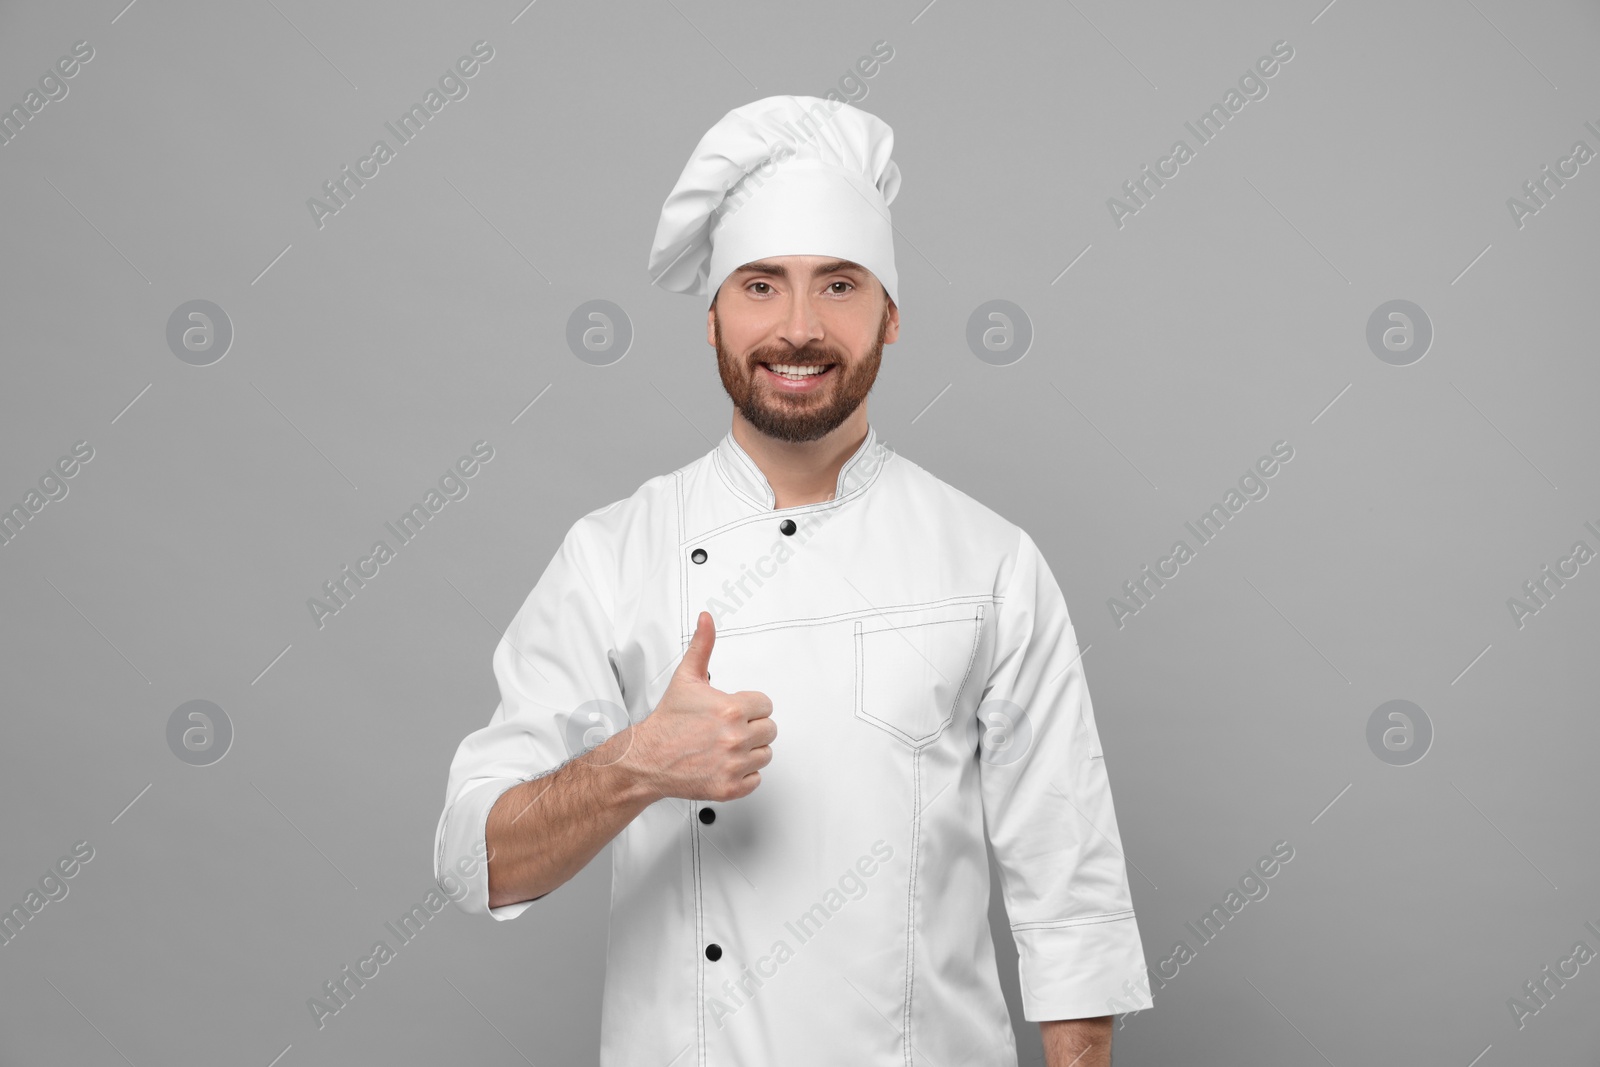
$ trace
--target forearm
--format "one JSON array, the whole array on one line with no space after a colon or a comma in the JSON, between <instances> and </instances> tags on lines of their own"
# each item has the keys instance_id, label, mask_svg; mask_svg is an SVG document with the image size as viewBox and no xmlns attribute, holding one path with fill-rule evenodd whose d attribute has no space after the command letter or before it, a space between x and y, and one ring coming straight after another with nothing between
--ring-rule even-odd
<instances>
[{"instance_id":1,"label":"forearm","mask_svg":"<svg viewBox=\"0 0 1600 1067\"><path fill-rule=\"evenodd\" d=\"M1110 1067L1113 1019L1110 1015L1102 1017L1040 1021L1046 1067Z\"/></svg>"},{"instance_id":2,"label":"forearm","mask_svg":"<svg viewBox=\"0 0 1600 1067\"><path fill-rule=\"evenodd\" d=\"M641 783L617 758L629 741L626 729L549 774L517 785L501 795L491 809L486 822L489 906L493 908L541 897L568 881L659 795Z\"/></svg>"}]
</instances>

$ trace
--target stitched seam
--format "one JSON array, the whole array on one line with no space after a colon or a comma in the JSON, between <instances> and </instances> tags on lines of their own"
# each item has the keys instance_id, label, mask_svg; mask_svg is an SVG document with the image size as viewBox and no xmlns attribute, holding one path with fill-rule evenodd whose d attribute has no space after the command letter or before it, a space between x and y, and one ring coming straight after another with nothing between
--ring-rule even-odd
<instances>
[{"instance_id":1,"label":"stitched seam","mask_svg":"<svg viewBox=\"0 0 1600 1067\"><path fill-rule=\"evenodd\" d=\"M838 507L856 498L875 483L896 453L880 444L885 451L881 461L870 478L842 496L826 501L780 509L771 508L766 502L757 500L734 483L722 466L720 458L713 463L721 479L736 495L760 509L757 514L736 519L719 526L698 533L691 538L683 538L680 530L680 549L688 545L691 540L702 540L756 521L767 521L780 510L787 516L808 515Z\"/></svg>"},{"instance_id":2,"label":"stitched seam","mask_svg":"<svg viewBox=\"0 0 1600 1067\"><path fill-rule=\"evenodd\" d=\"M910 623L900 626L875 629L866 629L859 621L857 625L863 635L892 633L897 634L920 627L947 625L959 625L974 622L977 616L968 616L964 615L956 618L934 620L920 623ZM948 682L941 671L918 652L913 645L912 649L919 657L924 659L939 677L941 681ZM956 695L959 697L959 687Z\"/></svg>"},{"instance_id":3,"label":"stitched seam","mask_svg":"<svg viewBox=\"0 0 1600 1067\"><path fill-rule=\"evenodd\" d=\"M692 948L695 954L697 974L697 1000L696 1023L700 1063L703 1067L707 1064L708 1050L704 1019L705 1011L705 967L707 962L703 949L705 940L704 929L704 916L701 886L700 850L698 836L694 831L692 822L689 830L693 879L695 936Z\"/></svg>"},{"instance_id":4,"label":"stitched seam","mask_svg":"<svg viewBox=\"0 0 1600 1067\"><path fill-rule=\"evenodd\" d=\"M753 459L729 432L727 441L727 458L733 463L738 465L749 479L757 485L766 484L765 476ZM744 493L748 498L754 500L761 509L770 509L775 501L760 498L751 493ZM767 488L768 494L773 493L769 483ZM722 455L720 447L717 454Z\"/></svg>"},{"instance_id":5,"label":"stitched seam","mask_svg":"<svg viewBox=\"0 0 1600 1067\"><path fill-rule=\"evenodd\" d=\"M972 621L974 625L973 642L965 672L953 698L947 715L942 714L940 723L934 732L922 738L913 738L898 727L864 709L864 634L885 632L885 630L864 630L861 621L856 621L856 689L855 712L858 717L891 733L915 749L920 749L937 741L954 720L954 709L959 706L961 697L976 661L976 653L981 642L984 604L978 601L975 616L944 620L934 620L934 623L963 622Z\"/></svg>"},{"instance_id":6,"label":"stitched seam","mask_svg":"<svg viewBox=\"0 0 1600 1067\"><path fill-rule=\"evenodd\" d=\"M683 556L679 553L677 560L680 582L680 600L682 621L681 638L686 648L688 642L692 637L693 629L688 618L689 604L689 582ZM677 479L678 525L681 537L686 511L683 480L680 474Z\"/></svg>"},{"instance_id":7,"label":"stitched seam","mask_svg":"<svg viewBox=\"0 0 1600 1067\"><path fill-rule=\"evenodd\" d=\"M724 468L724 462L720 452L714 452L715 458L713 464L725 485L738 496L756 507L765 511L769 508L767 503L757 499L738 485Z\"/></svg>"},{"instance_id":8,"label":"stitched seam","mask_svg":"<svg viewBox=\"0 0 1600 1067\"><path fill-rule=\"evenodd\" d=\"M967 683L971 677L983 631L984 610L985 604L978 603L976 612L972 647L969 652L969 658L966 670L956 690L955 696L952 702L950 721L953 721L954 711L959 705Z\"/></svg>"},{"instance_id":9,"label":"stitched seam","mask_svg":"<svg viewBox=\"0 0 1600 1067\"><path fill-rule=\"evenodd\" d=\"M864 681L865 665L864 632L860 621L855 622L855 635L857 652L856 663L856 698L854 710L857 717L893 735L915 750L921 747L922 741L909 735L892 723L872 714L864 708Z\"/></svg>"},{"instance_id":10,"label":"stitched seam","mask_svg":"<svg viewBox=\"0 0 1600 1067\"><path fill-rule=\"evenodd\" d=\"M1038 929L1063 928L1084 925L1091 925L1122 921L1132 918L1135 913L1131 910L1081 918L1047 921L1043 920L1011 924L1011 930L1016 931Z\"/></svg>"},{"instance_id":11,"label":"stitched seam","mask_svg":"<svg viewBox=\"0 0 1600 1067\"><path fill-rule=\"evenodd\" d=\"M902 1034L904 1039L903 1054L907 1067L912 1067L912 1050L911 1020L914 977L915 896L920 848L920 818L921 812L920 789L920 748L912 750L913 810L910 867L908 882L906 964Z\"/></svg>"},{"instance_id":12,"label":"stitched seam","mask_svg":"<svg viewBox=\"0 0 1600 1067\"><path fill-rule=\"evenodd\" d=\"M730 434L712 450L713 461L730 489L765 512L772 512L775 501L758 499L735 484L723 465L725 461L739 464L752 481L764 484L766 480L758 465ZM853 496L873 483L890 458L896 454L895 450L870 430L865 448L853 454L841 469L838 481L845 481L852 469L858 468L874 458L879 458L878 467L866 482L842 496L820 504L824 506L834 505ZM768 494L773 491L768 483Z\"/></svg>"},{"instance_id":13,"label":"stitched seam","mask_svg":"<svg viewBox=\"0 0 1600 1067\"><path fill-rule=\"evenodd\" d=\"M985 605L981 602L976 605L974 623L973 644L969 652L969 658L966 670L953 698L948 715L943 717L938 729L927 741L928 745L938 740L953 721L955 709L960 705L961 697L976 661L976 654L982 638Z\"/></svg>"},{"instance_id":14,"label":"stitched seam","mask_svg":"<svg viewBox=\"0 0 1600 1067\"><path fill-rule=\"evenodd\" d=\"M855 623L854 632L855 666L854 687L854 711L859 712L863 708L864 682L863 659L864 655L861 625L859 620Z\"/></svg>"},{"instance_id":15,"label":"stitched seam","mask_svg":"<svg viewBox=\"0 0 1600 1067\"><path fill-rule=\"evenodd\" d=\"M774 508L764 501L757 500L733 483L719 467L719 472L724 482L736 495L760 509L757 514L740 518L696 534L693 540L701 540L758 521L766 521L779 511L785 512L786 517L810 515L838 507L853 499L876 481L878 474L842 497L806 505L798 505L781 509ZM680 540L680 547L689 543L688 539Z\"/></svg>"},{"instance_id":16,"label":"stitched seam","mask_svg":"<svg viewBox=\"0 0 1600 1067\"><path fill-rule=\"evenodd\" d=\"M921 622L887 622L881 625L865 625L861 628L863 633L890 633L896 630L915 630L920 625L943 625L949 622L973 622L973 613L953 614L947 619L925 619ZM969 605L962 605L955 603L951 608L961 608ZM974 602L982 609L982 599ZM861 616L865 618L876 616Z\"/></svg>"},{"instance_id":17,"label":"stitched seam","mask_svg":"<svg viewBox=\"0 0 1600 1067\"><path fill-rule=\"evenodd\" d=\"M699 840L692 817L689 821L689 842L691 853L692 889L694 913L692 950L696 960L696 1003L695 1022L700 1066L706 1067L708 1052L705 1024L705 984L704 927L699 856ZM689 606L689 589L684 557L680 553L677 562L680 578L680 612L686 623ZM677 476L678 524L681 535L686 512L683 477L676 471ZM682 639L681 656L691 638L687 636Z\"/></svg>"},{"instance_id":18,"label":"stitched seam","mask_svg":"<svg viewBox=\"0 0 1600 1067\"><path fill-rule=\"evenodd\" d=\"M674 471L675 487L675 493L677 504L677 521L678 535L682 544L683 537L685 508L684 503L685 493L683 471Z\"/></svg>"},{"instance_id":19,"label":"stitched seam","mask_svg":"<svg viewBox=\"0 0 1600 1067\"><path fill-rule=\"evenodd\" d=\"M976 604L1002 601L1002 596L986 593L949 597L941 600L893 606L886 608L870 608L824 616L807 617L755 624L743 627L732 627L718 630L719 637L804 625L823 625L855 619L862 619L890 613L898 613L965 603ZM685 639L692 634L692 629L687 629Z\"/></svg>"}]
</instances>

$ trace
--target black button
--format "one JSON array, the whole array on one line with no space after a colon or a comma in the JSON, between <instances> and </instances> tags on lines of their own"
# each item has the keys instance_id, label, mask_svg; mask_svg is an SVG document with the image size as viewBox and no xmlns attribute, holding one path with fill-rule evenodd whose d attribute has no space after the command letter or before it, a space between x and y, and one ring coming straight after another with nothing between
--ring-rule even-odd
<instances>
[{"instance_id":1,"label":"black button","mask_svg":"<svg viewBox=\"0 0 1600 1067\"><path fill-rule=\"evenodd\" d=\"M707 808L700 808L698 815L700 821L705 824L710 824L714 822L716 817L714 810Z\"/></svg>"},{"instance_id":2,"label":"black button","mask_svg":"<svg viewBox=\"0 0 1600 1067\"><path fill-rule=\"evenodd\" d=\"M696 548L691 554L691 559L697 564L704 563L708 557L707 552L701 548Z\"/></svg>"},{"instance_id":3,"label":"black button","mask_svg":"<svg viewBox=\"0 0 1600 1067\"><path fill-rule=\"evenodd\" d=\"M786 536L795 534L797 528L796 523L791 519L786 518L780 524L780 532Z\"/></svg>"},{"instance_id":4,"label":"black button","mask_svg":"<svg viewBox=\"0 0 1600 1067\"><path fill-rule=\"evenodd\" d=\"M713 943L708 945L705 950L705 954L708 959L714 961L719 960L722 954L722 948L718 945Z\"/></svg>"}]
</instances>

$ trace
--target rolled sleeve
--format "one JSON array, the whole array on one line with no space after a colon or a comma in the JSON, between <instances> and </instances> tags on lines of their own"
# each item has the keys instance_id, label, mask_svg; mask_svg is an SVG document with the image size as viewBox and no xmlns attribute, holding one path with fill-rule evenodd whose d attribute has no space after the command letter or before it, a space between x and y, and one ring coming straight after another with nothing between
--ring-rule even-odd
<instances>
[{"instance_id":1,"label":"rolled sleeve","mask_svg":"<svg viewBox=\"0 0 1600 1067\"><path fill-rule=\"evenodd\" d=\"M1101 1016L1151 1007L1144 960L1109 783L1075 635L1063 596L1047 563L1027 533L1022 531L998 612L996 655L979 715L986 736L978 751L985 824L1000 872L1001 886L1017 950L1024 1018L1033 1021Z\"/></svg>"},{"instance_id":2,"label":"rolled sleeve","mask_svg":"<svg viewBox=\"0 0 1600 1067\"><path fill-rule=\"evenodd\" d=\"M486 822L493 805L507 789L553 770L626 724L626 706L618 672L611 608L613 602L603 529L597 519L610 509L600 509L574 524L497 645L492 661L501 699L488 724L463 738L450 767L443 811L435 835L434 876L461 910L502 920L515 918L535 902L530 900L491 909L488 905Z\"/></svg>"}]
</instances>

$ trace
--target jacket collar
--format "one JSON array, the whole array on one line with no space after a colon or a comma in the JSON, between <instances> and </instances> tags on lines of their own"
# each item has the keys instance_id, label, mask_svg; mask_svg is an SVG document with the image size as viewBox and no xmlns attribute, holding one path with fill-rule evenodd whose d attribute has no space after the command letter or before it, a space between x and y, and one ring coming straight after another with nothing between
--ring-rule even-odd
<instances>
[{"instance_id":1,"label":"jacket collar","mask_svg":"<svg viewBox=\"0 0 1600 1067\"><path fill-rule=\"evenodd\" d=\"M765 510L774 510L775 493L757 464L739 444L730 429L713 451L714 464L726 482L734 491ZM885 461L894 452L888 445L880 441L874 427L870 423L866 437L841 467L838 477L834 501L844 500L864 491L874 482Z\"/></svg>"}]
</instances>

